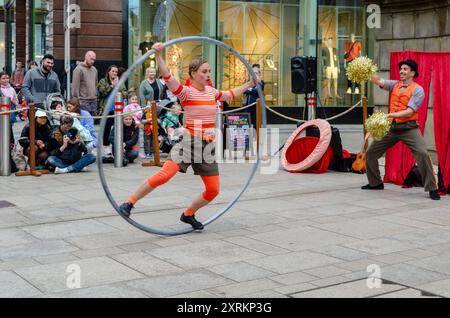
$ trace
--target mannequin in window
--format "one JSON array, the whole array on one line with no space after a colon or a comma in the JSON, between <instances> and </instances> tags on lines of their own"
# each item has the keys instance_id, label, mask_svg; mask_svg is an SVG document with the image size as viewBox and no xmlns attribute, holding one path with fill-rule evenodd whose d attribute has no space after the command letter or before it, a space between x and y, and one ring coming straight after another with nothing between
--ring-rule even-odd
<instances>
[{"instance_id":1,"label":"mannequin in window","mask_svg":"<svg viewBox=\"0 0 450 318\"><path fill-rule=\"evenodd\" d=\"M345 61L345 67L347 67L348 63L352 62L353 60L362 55L362 47L360 42L356 40L354 32L349 35L350 41L347 42L345 46L345 51L344 55ZM348 94L352 94L353 92L353 84L349 79L348 81L348 88L346 93ZM355 94L359 94L359 85L355 82L356 87L354 91Z\"/></svg>"},{"instance_id":2,"label":"mannequin in window","mask_svg":"<svg viewBox=\"0 0 450 318\"><path fill-rule=\"evenodd\" d=\"M179 80L180 80L183 62L182 57L183 52L181 48L175 44L169 48L167 52L167 63L169 70L174 77Z\"/></svg>"},{"instance_id":3,"label":"mannequin in window","mask_svg":"<svg viewBox=\"0 0 450 318\"><path fill-rule=\"evenodd\" d=\"M326 86L326 98L331 97L331 82L335 83L334 84L334 96L338 99L342 99L342 97L338 95L338 76L340 72L339 66L339 62L337 56L337 50L333 46L333 38L329 37L325 42L325 46L322 50L322 56L324 65Z\"/></svg>"},{"instance_id":4,"label":"mannequin in window","mask_svg":"<svg viewBox=\"0 0 450 318\"><path fill-rule=\"evenodd\" d=\"M144 42L139 43L139 50L141 51L141 55L145 54L150 50L154 43L153 44L152 37L152 33L150 32L146 32L144 38ZM143 74L145 74L145 70L149 67L156 68L155 54L152 54L143 64Z\"/></svg>"}]
</instances>

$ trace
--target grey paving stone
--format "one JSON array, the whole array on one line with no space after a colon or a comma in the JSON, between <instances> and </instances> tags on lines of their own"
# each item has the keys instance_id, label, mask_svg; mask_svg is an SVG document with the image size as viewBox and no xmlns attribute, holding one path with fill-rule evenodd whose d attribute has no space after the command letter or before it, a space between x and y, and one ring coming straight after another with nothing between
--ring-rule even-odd
<instances>
[{"instance_id":1,"label":"grey paving stone","mask_svg":"<svg viewBox=\"0 0 450 318\"><path fill-rule=\"evenodd\" d=\"M313 269L305 270L305 273L321 278L325 278L337 276L346 274L350 272L350 271L340 268L330 265L332 266L327 266L315 268Z\"/></svg>"},{"instance_id":2,"label":"grey paving stone","mask_svg":"<svg viewBox=\"0 0 450 318\"><path fill-rule=\"evenodd\" d=\"M224 240L231 243L244 247L248 248L257 252L262 253L267 255L271 255L284 254L289 252L289 250L278 247L271 244L266 243L246 237L236 237L225 239Z\"/></svg>"},{"instance_id":3,"label":"grey paving stone","mask_svg":"<svg viewBox=\"0 0 450 318\"><path fill-rule=\"evenodd\" d=\"M244 262L236 262L238 263L233 263L214 266L207 269L217 274L232 280L239 282L254 280L267 277L274 276L274 273L260 268L256 266L248 264Z\"/></svg>"},{"instance_id":4,"label":"grey paving stone","mask_svg":"<svg viewBox=\"0 0 450 318\"><path fill-rule=\"evenodd\" d=\"M421 285L416 288L439 296L446 297L446 298L450 297L450 278L447 279L438 281L427 284Z\"/></svg>"},{"instance_id":5,"label":"grey paving stone","mask_svg":"<svg viewBox=\"0 0 450 318\"><path fill-rule=\"evenodd\" d=\"M4 271L0 271L0 298L24 298L37 296L42 294L38 289L31 285L26 281L14 273Z\"/></svg>"},{"instance_id":6,"label":"grey paving stone","mask_svg":"<svg viewBox=\"0 0 450 318\"><path fill-rule=\"evenodd\" d=\"M220 276L207 271L184 271L186 272L137 280L126 283L127 286L135 289L145 294L150 297L170 297L176 295L192 292L205 290L216 287L232 283L233 282Z\"/></svg>"},{"instance_id":7,"label":"grey paving stone","mask_svg":"<svg viewBox=\"0 0 450 318\"><path fill-rule=\"evenodd\" d=\"M242 261L263 256L263 254L255 252L251 250L236 245L221 241L208 241L210 242L191 243L186 245L163 248L147 251L150 254L187 270L201 267L205 267L228 263L232 263L238 261Z\"/></svg>"},{"instance_id":8,"label":"grey paving stone","mask_svg":"<svg viewBox=\"0 0 450 318\"><path fill-rule=\"evenodd\" d=\"M228 298L233 297L240 297L244 295L262 291L266 290L270 290L276 288L281 287L282 285L271 280L267 279L260 279L244 282L218 287L211 289L212 292L220 296Z\"/></svg>"},{"instance_id":9,"label":"grey paving stone","mask_svg":"<svg viewBox=\"0 0 450 318\"><path fill-rule=\"evenodd\" d=\"M291 295L292 297L297 298L358 298L373 297L377 295L384 294L390 292L400 290L405 288L399 285L390 285L382 284L380 288L368 288L365 280L361 280L359 281L345 283L336 285L325 288L320 288Z\"/></svg>"},{"instance_id":10,"label":"grey paving stone","mask_svg":"<svg viewBox=\"0 0 450 318\"><path fill-rule=\"evenodd\" d=\"M432 271L440 273L447 275L450 275L450 253L446 253L444 254L438 255L431 257L413 261L408 262L408 264L426 269Z\"/></svg>"},{"instance_id":11,"label":"grey paving stone","mask_svg":"<svg viewBox=\"0 0 450 318\"><path fill-rule=\"evenodd\" d=\"M381 238L377 239L368 240L353 242L348 244L344 244L343 246L357 250L363 251L363 252L376 255L388 254L389 253L400 252L406 250L413 249L419 246L402 241L395 240L386 238Z\"/></svg>"},{"instance_id":12,"label":"grey paving stone","mask_svg":"<svg viewBox=\"0 0 450 318\"><path fill-rule=\"evenodd\" d=\"M37 241L37 239L32 237L32 236L25 232L19 229L0 229L0 247L5 247L17 245L21 245Z\"/></svg>"},{"instance_id":13,"label":"grey paving stone","mask_svg":"<svg viewBox=\"0 0 450 318\"><path fill-rule=\"evenodd\" d=\"M45 240L68 238L72 237L96 234L103 233L110 233L118 230L95 220L82 220L80 221L75 221L63 222L56 224L47 224L25 227L24 226L23 230L40 239Z\"/></svg>"},{"instance_id":14,"label":"grey paving stone","mask_svg":"<svg viewBox=\"0 0 450 318\"><path fill-rule=\"evenodd\" d=\"M7 260L24 259L41 256L52 255L72 252L78 250L78 248L64 241L57 240L55 241L42 241L28 244L11 246L9 247L0 247L0 260Z\"/></svg>"},{"instance_id":15,"label":"grey paving stone","mask_svg":"<svg viewBox=\"0 0 450 318\"><path fill-rule=\"evenodd\" d=\"M45 298L147 298L147 296L137 291L130 288L123 284L110 284L112 285L100 286L85 288L75 289L68 291L42 296Z\"/></svg>"},{"instance_id":16,"label":"grey paving stone","mask_svg":"<svg viewBox=\"0 0 450 318\"><path fill-rule=\"evenodd\" d=\"M384 222L372 218L370 219L358 219L354 220L335 223L315 225L315 227L332 232L357 238L364 239L372 239L382 237L392 236L398 234L409 232L416 230L415 228L405 226L401 225Z\"/></svg>"},{"instance_id":17,"label":"grey paving stone","mask_svg":"<svg viewBox=\"0 0 450 318\"><path fill-rule=\"evenodd\" d=\"M35 260L31 258L27 259L15 260L10 261L0 262L0 271L6 271L13 270L18 268L27 267L31 267L39 265L39 263Z\"/></svg>"},{"instance_id":18,"label":"grey paving stone","mask_svg":"<svg viewBox=\"0 0 450 318\"><path fill-rule=\"evenodd\" d=\"M411 287L416 287L428 283L440 280L444 280L447 276L442 274L407 264L396 264L396 265L381 267L381 275L382 279L390 281L396 283L405 285Z\"/></svg>"},{"instance_id":19,"label":"grey paving stone","mask_svg":"<svg viewBox=\"0 0 450 318\"><path fill-rule=\"evenodd\" d=\"M377 298L424 298L437 298L435 297L423 295L421 291L414 289L408 288L402 290L389 293L382 295L374 297Z\"/></svg>"},{"instance_id":20,"label":"grey paving stone","mask_svg":"<svg viewBox=\"0 0 450 318\"><path fill-rule=\"evenodd\" d=\"M276 288L275 287L274 291L287 296L293 294L308 290L311 290L317 288L317 286L309 283L301 283L299 284L294 284L287 286Z\"/></svg>"},{"instance_id":21,"label":"grey paving stone","mask_svg":"<svg viewBox=\"0 0 450 318\"><path fill-rule=\"evenodd\" d=\"M355 239L342 235L310 227L303 227L295 229L286 229L279 231L273 231L249 236L250 238L271 244L289 250L296 251L319 248L325 246L346 243L354 241Z\"/></svg>"},{"instance_id":22,"label":"grey paving stone","mask_svg":"<svg viewBox=\"0 0 450 318\"><path fill-rule=\"evenodd\" d=\"M148 242L152 240L152 236L147 234L143 232L135 232L131 233L118 231L113 233L99 234L89 235L77 237L67 238L66 241L82 249L88 250L89 249L95 249L108 248L122 245L138 243L144 242Z\"/></svg>"},{"instance_id":23,"label":"grey paving stone","mask_svg":"<svg viewBox=\"0 0 450 318\"><path fill-rule=\"evenodd\" d=\"M313 281L319 279L317 278L319 277L308 274L307 273L298 271L300 272L295 272L281 275L271 276L270 279L280 283L286 285L298 284Z\"/></svg>"},{"instance_id":24,"label":"grey paving stone","mask_svg":"<svg viewBox=\"0 0 450 318\"><path fill-rule=\"evenodd\" d=\"M120 248L116 247L112 247L108 248L105 248L89 250L85 250L73 252L72 254L79 258L83 259L104 256L109 256L117 254L123 254L124 252L125 251Z\"/></svg>"},{"instance_id":25,"label":"grey paving stone","mask_svg":"<svg viewBox=\"0 0 450 318\"><path fill-rule=\"evenodd\" d=\"M255 259L247 260L246 262L263 268L268 270L279 274L283 274L300 271L307 269L328 265L340 262L340 260L320 254L315 253L307 251L303 252L294 252L286 254L273 256L268 256Z\"/></svg>"},{"instance_id":26,"label":"grey paving stone","mask_svg":"<svg viewBox=\"0 0 450 318\"><path fill-rule=\"evenodd\" d=\"M137 279L145 277L143 275L115 261L105 257L80 260L72 262L59 263L19 269L15 272L46 293L55 293L70 290L67 284L67 280L71 278L72 272L67 272L68 266L73 264L78 265L81 271L81 287L84 288Z\"/></svg>"},{"instance_id":27,"label":"grey paving stone","mask_svg":"<svg viewBox=\"0 0 450 318\"><path fill-rule=\"evenodd\" d=\"M369 254L364 252L344 247L336 245L329 245L331 246L320 247L322 248L315 249L315 252L330 256L347 261L355 261L368 258Z\"/></svg>"},{"instance_id":28,"label":"grey paving stone","mask_svg":"<svg viewBox=\"0 0 450 318\"><path fill-rule=\"evenodd\" d=\"M217 298L221 297L208 291L202 290L201 291L197 291L193 292L185 293L180 294L171 296L171 298Z\"/></svg>"},{"instance_id":29,"label":"grey paving stone","mask_svg":"<svg viewBox=\"0 0 450 318\"><path fill-rule=\"evenodd\" d=\"M111 256L114 260L148 276L156 276L182 272L183 269L163 261L148 254L143 252L137 252L133 253L120 254Z\"/></svg>"},{"instance_id":30,"label":"grey paving stone","mask_svg":"<svg viewBox=\"0 0 450 318\"><path fill-rule=\"evenodd\" d=\"M421 247L425 247L439 244L450 243L450 231L444 229L435 228L431 229L418 230L407 233L399 234L392 237L394 239L402 241L411 243Z\"/></svg>"},{"instance_id":31,"label":"grey paving stone","mask_svg":"<svg viewBox=\"0 0 450 318\"><path fill-rule=\"evenodd\" d=\"M79 258L69 253L65 253L61 254L54 255L40 256L34 258L34 259L41 264L48 264L66 262L70 262L79 260Z\"/></svg>"}]
</instances>

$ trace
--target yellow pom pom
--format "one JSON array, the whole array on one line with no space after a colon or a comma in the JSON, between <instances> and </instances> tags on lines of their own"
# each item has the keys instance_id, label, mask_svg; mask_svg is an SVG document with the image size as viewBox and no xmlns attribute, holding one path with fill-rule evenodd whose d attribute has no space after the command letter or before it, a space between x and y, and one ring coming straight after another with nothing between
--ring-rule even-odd
<instances>
[{"instance_id":1,"label":"yellow pom pom","mask_svg":"<svg viewBox=\"0 0 450 318\"><path fill-rule=\"evenodd\" d=\"M374 140L380 140L385 136L386 136L389 131L390 127L390 123L388 118L387 115L382 112L378 111L377 111L367 119L366 123L366 127L367 131L371 134Z\"/></svg>"},{"instance_id":2,"label":"yellow pom pom","mask_svg":"<svg viewBox=\"0 0 450 318\"><path fill-rule=\"evenodd\" d=\"M369 57L359 57L348 64L347 69L347 76L350 81L358 83L362 83L370 80L373 74L377 72L378 68Z\"/></svg>"}]
</instances>

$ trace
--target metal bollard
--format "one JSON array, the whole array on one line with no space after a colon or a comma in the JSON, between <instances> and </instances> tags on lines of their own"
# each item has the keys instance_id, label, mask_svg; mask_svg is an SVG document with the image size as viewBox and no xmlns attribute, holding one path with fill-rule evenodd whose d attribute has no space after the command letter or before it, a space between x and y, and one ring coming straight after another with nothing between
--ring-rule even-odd
<instances>
[{"instance_id":1,"label":"metal bollard","mask_svg":"<svg viewBox=\"0 0 450 318\"><path fill-rule=\"evenodd\" d=\"M114 167L123 167L123 160L124 156L123 145L123 114L124 104L123 99L121 93L118 93L115 98L114 109L114 113L116 116L114 119L114 133L115 131L114 138Z\"/></svg>"},{"instance_id":2,"label":"metal bollard","mask_svg":"<svg viewBox=\"0 0 450 318\"><path fill-rule=\"evenodd\" d=\"M316 113L317 99L314 92L313 92L309 94L307 99L308 101L308 106L307 104L308 110L308 120L314 120L316 117Z\"/></svg>"},{"instance_id":3,"label":"metal bollard","mask_svg":"<svg viewBox=\"0 0 450 318\"><path fill-rule=\"evenodd\" d=\"M1 114L0 117L0 163L0 176L7 176L11 175L10 156L10 149L11 129L10 114ZM9 111L11 107L10 102L10 97L0 97L0 112L5 111Z\"/></svg>"},{"instance_id":4,"label":"metal bollard","mask_svg":"<svg viewBox=\"0 0 450 318\"><path fill-rule=\"evenodd\" d=\"M219 103L221 102L217 102L216 123L215 145L215 154L216 162L222 162L223 160L223 110L223 106Z\"/></svg>"}]
</instances>

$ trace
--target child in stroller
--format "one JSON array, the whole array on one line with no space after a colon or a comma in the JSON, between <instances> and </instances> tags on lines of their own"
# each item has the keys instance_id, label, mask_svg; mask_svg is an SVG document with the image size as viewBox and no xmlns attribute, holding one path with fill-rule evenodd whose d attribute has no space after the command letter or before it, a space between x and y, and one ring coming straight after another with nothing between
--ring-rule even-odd
<instances>
[{"instance_id":1,"label":"child in stroller","mask_svg":"<svg viewBox=\"0 0 450 318\"><path fill-rule=\"evenodd\" d=\"M169 102L165 107L170 109L170 111L166 109L162 109L158 120L159 126L159 134L160 148L164 153L168 153L172 150L173 145L181 140L184 129L180 121L181 107L178 102Z\"/></svg>"}]
</instances>

